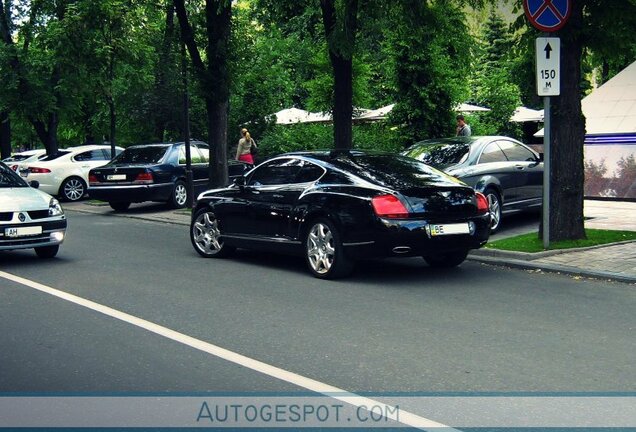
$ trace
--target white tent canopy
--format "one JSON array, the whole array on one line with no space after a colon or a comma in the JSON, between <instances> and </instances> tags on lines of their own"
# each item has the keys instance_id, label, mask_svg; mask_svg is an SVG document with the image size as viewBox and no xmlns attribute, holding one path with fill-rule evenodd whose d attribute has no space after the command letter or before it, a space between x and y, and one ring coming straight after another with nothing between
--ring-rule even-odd
<instances>
[{"instance_id":1,"label":"white tent canopy","mask_svg":"<svg viewBox=\"0 0 636 432\"><path fill-rule=\"evenodd\" d=\"M522 123L527 122L543 122L544 118L544 110L536 110L521 106L516 109L510 120L512 122Z\"/></svg>"},{"instance_id":2,"label":"white tent canopy","mask_svg":"<svg viewBox=\"0 0 636 432\"><path fill-rule=\"evenodd\" d=\"M586 135L595 135L636 133L636 61L606 83L596 89L589 95L582 100L582 111L586 118ZM541 138L544 134L543 128L534 135Z\"/></svg>"},{"instance_id":3,"label":"white tent canopy","mask_svg":"<svg viewBox=\"0 0 636 432\"><path fill-rule=\"evenodd\" d=\"M358 116L353 119L359 121L372 121L385 120L390 112L391 112L395 105L396 104L392 104L379 108L375 110L367 110Z\"/></svg>"},{"instance_id":4,"label":"white tent canopy","mask_svg":"<svg viewBox=\"0 0 636 432\"><path fill-rule=\"evenodd\" d=\"M488 108L483 107L466 103L463 103L458 105L455 109L455 111L462 112L462 113L471 112L486 112L491 110Z\"/></svg>"},{"instance_id":5,"label":"white tent canopy","mask_svg":"<svg viewBox=\"0 0 636 432\"><path fill-rule=\"evenodd\" d=\"M287 108L275 113L276 119L276 124L316 123L332 122L332 118L331 114L316 112L312 112L296 108ZM395 106L395 104L390 104L374 110L357 108L353 111L358 114L352 120L361 122L368 121L380 121L386 119ZM457 106L455 110L459 112L483 112L490 111L490 109L474 105L464 103Z\"/></svg>"}]
</instances>

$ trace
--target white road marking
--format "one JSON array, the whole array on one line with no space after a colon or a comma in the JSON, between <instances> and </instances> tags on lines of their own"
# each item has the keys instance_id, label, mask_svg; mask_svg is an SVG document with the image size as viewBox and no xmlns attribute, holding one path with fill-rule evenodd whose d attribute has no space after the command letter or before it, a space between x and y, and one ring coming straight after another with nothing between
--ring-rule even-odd
<instances>
[{"instance_id":1,"label":"white road marking","mask_svg":"<svg viewBox=\"0 0 636 432\"><path fill-rule=\"evenodd\" d=\"M377 405L387 408L384 412L397 414L387 416L391 419L405 425L424 430L432 428L445 428L444 432L457 431L451 427L403 410L376 400L358 395L339 388L251 358L178 332L143 319L63 291L8 273L0 271L0 277L5 279L81 306L127 323L164 337L241 366L295 385L357 407L367 407Z\"/></svg>"}]
</instances>

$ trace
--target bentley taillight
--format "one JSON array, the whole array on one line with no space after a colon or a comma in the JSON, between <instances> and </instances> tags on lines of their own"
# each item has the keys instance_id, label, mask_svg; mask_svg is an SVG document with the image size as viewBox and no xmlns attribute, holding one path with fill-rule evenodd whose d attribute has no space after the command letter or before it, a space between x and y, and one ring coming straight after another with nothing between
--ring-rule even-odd
<instances>
[{"instance_id":1,"label":"bentley taillight","mask_svg":"<svg viewBox=\"0 0 636 432\"><path fill-rule=\"evenodd\" d=\"M378 217L389 218L408 218L408 211L402 202L396 197L393 195L387 194L374 197L372 200L372 205L375 212Z\"/></svg>"}]
</instances>

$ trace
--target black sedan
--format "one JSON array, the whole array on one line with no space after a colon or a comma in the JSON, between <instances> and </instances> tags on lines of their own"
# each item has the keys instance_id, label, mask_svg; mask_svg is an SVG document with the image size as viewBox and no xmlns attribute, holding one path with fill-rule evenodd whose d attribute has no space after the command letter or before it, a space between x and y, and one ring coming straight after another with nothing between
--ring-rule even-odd
<instances>
[{"instance_id":1,"label":"black sedan","mask_svg":"<svg viewBox=\"0 0 636 432\"><path fill-rule=\"evenodd\" d=\"M502 214L527 210L540 209L542 201L543 163L539 154L523 144L511 138L499 136L484 136L480 137L459 137L427 140L416 143L404 151L403 155L416 159L456 177L486 195L492 217L492 230L496 231L500 226Z\"/></svg>"},{"instance_id":2,"label":"black sedan","mask_svg":"<svg viewBox=\"0 0 636 432\"><path fill-rule=\"evenodd\" d=\"M91 170L89 176L89 194L92 198L108 202L115 211L127 210L131 203L149 201L165 202L175 209L184 207L188 198L188 191L186 185L186 147L182 142L139 145L129 147L106 165ZM202 142L191 142L191 158L195 194L205 190L209 177L209 146ZM242 162L228 160L230 180L240 176L251 166Z\"/></svg>"},{"instance_id":3,"label":"black sedan","mask_svg":"<svg viewBox=\"0 0 636 432\"><path fill-rule=\"evenodd\" d=\"M226 188L204 192L198 198L191 222L191 241L196 251L204 257L224 257L237 248L244 248L303 254L312 273L318 278L334 278L344 276L352 270L353 260L360 258L408 256L423 256L429 265L437 267L455 267L464 261L469 250L483 246L489 237L491 220L485 196L449 176L415 160L398 155L352 152L311 152L282 155L261 164Z\"/></svg>"}]
</instances>

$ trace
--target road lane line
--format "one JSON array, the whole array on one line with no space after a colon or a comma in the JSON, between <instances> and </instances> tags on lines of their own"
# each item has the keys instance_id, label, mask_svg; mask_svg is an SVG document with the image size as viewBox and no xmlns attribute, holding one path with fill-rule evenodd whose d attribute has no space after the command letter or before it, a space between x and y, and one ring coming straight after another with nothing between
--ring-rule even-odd
<instances>
[{"instance_id":1,"label":"road lane line","mask_svg":"<svg viewBox=\"0 0 636 432\"><path fill-rule=\"evenodd\" d=\"M432 428L443 428L447 431L456 431L448 426L406 411L396 409L395 407L376 400L358 395L339 388L257 360L178 332L146 320L63 291L8 273L0 271L0 277L13 282L42 292L111 317L188 346L235 364L306 389L358 407L367 407L377 405L385 407L384 413L397 413L386 417L402 424L424 430Z\"/></svg>"}]
</instances>

